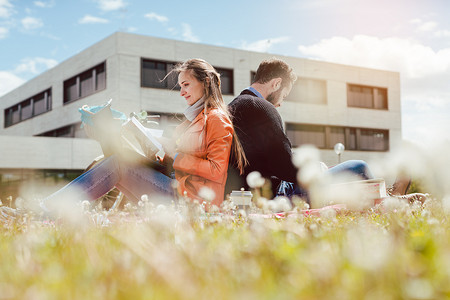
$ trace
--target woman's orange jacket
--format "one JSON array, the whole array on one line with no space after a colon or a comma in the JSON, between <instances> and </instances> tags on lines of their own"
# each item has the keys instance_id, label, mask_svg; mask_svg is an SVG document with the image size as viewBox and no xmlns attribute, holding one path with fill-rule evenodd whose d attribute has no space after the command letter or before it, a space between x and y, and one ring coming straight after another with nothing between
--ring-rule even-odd
<instances>
[{"instance_id":1,"label":"woman's orange jacket","mask_svg":"<svg viewBox=\"0 0 450 300\"><path fill-rule=\"evenodd\" d=\"M211 204L219 206L223 202L224 190L227 177L227 171L232 142L232 138L233 130L230 119L222 112L218 109L210 109L207 111L203 110L192 122L186 121L179 125L176 130L178 153L174 161L173 167L175 171L175 176L178 182L178 191L182 196L186 192L187 196L192 199L202 200L198 195L199 191L202 187L206 187L210 189L216 194Z\"/></svg>"}]
</instances>

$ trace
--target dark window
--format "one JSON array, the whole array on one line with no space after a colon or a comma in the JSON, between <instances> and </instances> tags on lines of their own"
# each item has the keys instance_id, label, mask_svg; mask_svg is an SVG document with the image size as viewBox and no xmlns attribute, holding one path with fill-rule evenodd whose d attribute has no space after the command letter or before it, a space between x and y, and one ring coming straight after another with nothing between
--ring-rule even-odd
<instances>
[{"instance_id":1,"label":"dark window","mask_svg":"<svg viewBox=\"0 0 450 300\"><path fill-rule=\"evenodd\" d=\"M145 59L142 59L142 71L141 86L144 87L158 88L171 89L178 89L177 79L177 74L171 73L166 79L166 76L174 67L176 63L172 62L164 62Z\"/></svg>"},{"instance_id":2,"label":"dark window","mask_svg":"<svg viewBox=\"0 0 450 300\"><path fill-rule=\"evenodd\" d=\"M20 104L19 106L12 108L12 124L16 124L16 123L20 122Z\"/></svg>"},{"instance_id":3,"label":"dark window","mask_svg":"<svg viewBox=\"0 0 450 300\"><path fill-rule=\"evenodd\" d=\"M21 108L21 120L25 120L31 118L32 116L33 110L32 103L32 99L30 99L23 102L22 101Z\"/></svg>"},{"instance_id":4,"label":"dark window","mask_svg":"<svg viewBox=\"0 0 450 300\"><path fill-rule=\"evenodd\" d=\"M40 114L51 110L51 89L48 89L15 105L4 110L4 126L5 128L15 124L33 117Z\"/></svg>"},{"instance_id":5,"label":"dark window","mask_svg":"<svg viewBox=\"0 0 450 300\"><path fill-rule=\"evenodd\" d=\"M389 146L388 132L384 130L365 129L361 129L360 138L360 150L384 151L386 151L389 149L388 144Z\"/></svg>"},{"instance_id":6,"label":"dark window","mask_svg":"<svg viewBox=\"0 0 450 300\"><path fill-rule=\"evenodd\" d=\"M216 68L216 70L221 76L221 90L222 94L229 94L233 95L234 94L234 90L233 85L234 87L233 80L233 70L229 69Z\"/></svg>"},{"instance_id":7,"label":"dark window","mask_svg":"<svg viewBox=\"0 0 450 300\"><path fill-rule=\"evenodd\" d=\"M65 81L64 84L64 103L70 102L75 100L79 98L79 91L77 82L77 78L76 77Z\"/></svg>"},{"instance_id":8,"label":"dark window","mask_svg":"<svg viewBox=\"0 0 450 300\"><path fill-rule=\"evenodd\" d=\"M343 143L345 146L345 129L342 127L327 127L329 131L327 132L328 134L327 144L327 148L333 148L336 143Z\"/></svg>"},{"instance_id":9,"label":"dark window","mask_svg":"<svg viewBox=\"0 0 450 300\"><path fill-rule=\"evenodd\" d=\"M170 73L176 64L176 62L167 62L148 59L142 59L141 78L141 87L159 88L166 89L174 89L179 90L178 81L178 77L176 73ZM223 94L234 94L233 71L234 70L230 69L216 68L216 70L221 76L221 90Z\"/></svg>"},{"instance_id":10,"label":"dark window","mask_svg":"<svg viewBox=\"0 0 450 300\"><path fill-rule=\"evenodd\" d=\"M291 142L293 146L299 146L303 144L310 144L314 145L319 148L325 148L326 144L325 133L325 126L316 125L296 124L287 124L286 129L287 135Z\"/></svg>"},{"instance_id":11,"label":"dark window","mask_svg":"<svg viewBox=\"0 0 450 300\"><path fill-rule=\"evenodd\" d=\"M58 137L75 137L74 134L75 130L74 126L77 126L75 125L68 125L59 128L42 133L36 136Z\"/></svg>"},{"instance_id":12,"label":"dark window","mask_svg":"<svg viewBox=\"0 0 450 300\"><path fill-rule=\"evenodd\" d=\"M298 78L293 87L289 95L287 96L286 101L297 102L301 103L322 104L327 104L327 98L326 81L306 78Z\"/></svg>"},{"instance_id":13,"label":"dark window","mask_svg":"<svg viewBox=\"0 0 450 300\"><path fill-rule=\"evenodd\" d=\"M34 115L38 115L44 112L51 110L51 93L41 93L33 98L34 104Z\"/></svg>"},{"instance_id":14,"label":"dark window","mask_svg":"<svg viewBox=\"0 0 450 300\"><path fill-rule=\"evenodd\" d=\"M85 97L94 93L95 82L94 81L95 76L94 78L95 69L94 72L93 71L89 71L85 72L80 75L80 97Z\"/></svg>"},{"instance_id":15,"label":"dark window","mask_svg":"<svg viewBox=\"0 0 450 300\"><path fill-rule=\"evenodd\" d=\"M102 90L106 88L106 75L105 64L100 64L102 65L97 66L95 75L96 77L96 83L95 90Z\"/></svg>"},{"instance_id":16,"label":"dark window","mask_svg":"<svg viewBox=\"0 0 450 300\"><path fill-rule=\"evenodd\" d=\"M389 131L380 129L369 129L345 127L318 125L300 124L296 124L286 123L286 134L294 148L304 144L311 144L321 149L333 149L335 144L340 142L344 144L347 150L374 151L389 151Z\"/></svg>"},{"instance_id":17,"label":"dark window","mask_svg":"<svg viewBox=\"0 0 450 300\"><path fill-rule=\"evenodd\" d=\"M68 103L93 94L106 88L106 66L105 62L98 65L75 76L64 81L64 101L63 99L64 104Z\"/></svg>"},{"instance_id":18,"label":"dark window","mask_svg":"<svg viewBox=\"0 0 450 300\"><path fill-rule=\"evenodd\" d=\"M381 88L348 84L347 92L348 92L347 98L347 102L349 107L355 107L377 109L388 109L387 88Z\"/></svg>"}]
</instances>

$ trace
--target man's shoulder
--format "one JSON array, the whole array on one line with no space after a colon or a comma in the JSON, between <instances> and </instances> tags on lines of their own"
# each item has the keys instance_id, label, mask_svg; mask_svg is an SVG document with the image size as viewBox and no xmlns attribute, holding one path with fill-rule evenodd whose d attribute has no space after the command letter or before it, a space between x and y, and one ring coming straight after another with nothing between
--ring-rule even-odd
<instances>
[{"instance_id":1,"label":"man's shoulder","mask_svg":"<svg viewBox=\"0 0 450 300\"><path fill-rule=\"evenodd\" d=\"M241 94L236 97L229 105L230 109L235 109L239 108L239 110L246 109L259 110L263 110L265 111L268 110L270 111L276 108L271 104L271 103L264 99L257 96L250 91L248 90L244 90Z\"/></svg>"}]
</instances>

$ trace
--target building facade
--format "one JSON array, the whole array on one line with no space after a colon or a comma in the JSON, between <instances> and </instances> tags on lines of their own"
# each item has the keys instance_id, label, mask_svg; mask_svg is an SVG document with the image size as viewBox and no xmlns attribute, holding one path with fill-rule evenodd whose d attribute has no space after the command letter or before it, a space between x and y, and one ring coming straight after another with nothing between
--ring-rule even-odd
<instances>
[{"instance_id":1,"label":"building facade","mask_svg":"<svg viewBox=\"0 0 450 300\"><path fill-rule=\"evenodd\" d=\"M286 132L293 145L314 144L320 149L323 161L330 165L337 163L337 156L332 149L337 142L344 143L346 150L340 159L359 159L368 160L381 158L401 143L400 77L398 73L275 55L117 32L38 76L0 98L0 198L11 191L15 185L32 178L47 180L69 179L78 174L96 157L101 154L101 149L95 141L87 139L85 133L80 127L80 114L77 109L84 105L99 105L113 98L112 107L127 114L143 110L160 116L157 120L162 128L167 130L179 123L186 105L176 85L176 76L166 76L175 63L191 58L203 58L212 64L221 74L223 95L227 103L249 85L259 64L264 58L279 57L292 66L298 77L292 91L279 110L285 123Z\"/></svg>"}]
</instances>

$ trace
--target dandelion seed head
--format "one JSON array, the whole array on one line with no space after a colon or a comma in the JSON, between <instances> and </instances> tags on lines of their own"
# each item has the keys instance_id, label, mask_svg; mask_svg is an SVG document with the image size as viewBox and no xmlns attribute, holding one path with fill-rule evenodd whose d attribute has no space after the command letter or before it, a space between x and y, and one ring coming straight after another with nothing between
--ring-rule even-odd
<instances>
[{"instance_id":1,"label":"dandelion seed head","mask_svg":"<svg viewBox=\"0 0 450 300\"><path fill-rule=\"evenodd\" d=\"M303 165L299 170L297 174L297 178L300 183L304 186L308 188L315 184L319 183L325 179L325 175L321 168L321 166L319 163L315 162L316 163L311 163Z\"/></svg>"},{"instance_id":2,"label":"dandelion seed head","mask_svg":"<svg viewBox=\"0 0 450 300\"><path fill-rule=\"evenodd\" d=\"M445 213L450 214L450 195L447 195L443 197L442 202L442 206Z\"/></svg>"},{"instance_id":3,"label":"dandelion seed head","mask_svg":"<svg viewBox=\"0 0 450 300\"><path fill-rule=\"evenodd\" d=\"M149 202L149 198L147 194L143 194L141 197L141 201L145 202L143 203Z\"/></svg>"},{"instance_id":4,"label":"dandelion seed head","mask_svg":"<svg viewBox=\"0 0 450 300\"><path fill-rule=\"evenodd\" d=\"M420 278L413 278L406 282L404 286L403 287L404 293L405 298L414 299L434 299L435 297L433 286L430 282L429 280Z\"/></svg>"},{"instance_id":5,"label":"dandelion seed head","mask_svg":"<svg viewBox=\"0 0 450 300\"><path fill-rule=\"evenodd\" d=\"M319 162L320 158L320 154L318 148L312 145L303 145L299 147L294 149L293 150L293 155L292 157L293 163L297 168L301 168L308 164L313 163Z\"/></svg>"},{"instance_id":6,"label":"dandelion seed head","mask_svg":"<svg viewBox=\"0 0 450 300\"><path fill-rule=\"evenodd\" d=\"M25 200L23 198L19 197L17 199L16 197L15 204L16 208L19 209L25 209Z\"/></svg>"},{"instance_id":7,"label":"dandelion seed head","mask_svg":"<svg viewBox=\"0 0 450 300\"><path fill-rule=\"evenodd\" d=\"M369 225L364 222L360 223L354 228L348 230L346 237L345 252L350 261L356 265L371 271L375 271L383 267L387 262L393 250L393 245L394 245L392 236L375 227Z\"/></svg>"},{"instance_id":8,"label":"dandelion seed head","mask_svg":"<svg viewBox=\"0 0 450 300\"><path fill-rule=\"evenodd\" d=\"M246 218L247 216L247 214L245 210L241 209L239 209L238 212L238 216L243 217L241 218Z\"/></svg>"},{"instance_id":9,"label":"dandelion seed head","mask_svg":"<svg viewBox=\"0 0 450 300\"><path fill-rule=\"evenodd\" d=\"M87 200L85 200L81 202L81 207L82 211L87 212L90 210L90 202Z\"/></svg>"},{"instance_id":10,"label":"dandelion seed head","mask_svg":"<svg viewBox=\"0 0 450 300\"><path fill-rule=\"evenodd\" d=\"M263 186L265 182L265 180L262 176L260 172L256 171L250 172L247 176L246 180L249 187L254 188L258 188Z\"/></svg>"},{"instance_id":11,"label":"dandelion seed head","mask_svg":"<svg viewBox=\"0 0 450 300\"><path fill-rule=\"evenodd\" d=\"M261 209L262 209L267 206L268 199L267 201L267 199L263 197L259 197L256 201L256 206Z\"/></svg>"},{"instance_id":12,"label":"dandelion seed head","mask_svg":"<svg viewBox=\"0 0 450 300\"><path fill-rule=\"evenodd\" d=\"M334 209L330 208L326 209L324 209L320 211L320 216L325 219L331 220L336 218L336 211Z\"/></svg>"},{"instance_id":13,"label":"dandelion seed head","mask_svg":"<svg viewBox=\"0 0 450 300\"><path fill-rule=\"evenodd\" d=\"M204 200L208 202L212 202L215 198L215 193L211 188L204 186L202 187L201 187L198 193L198 196Z\"/></svg>"},{"instance_id":14,"label":"dandelion seed head","mask_svg":"<svg viewBox=\"0 0 450 300\"><path fill-rule=\"evenodd\" d=\"M277 207L279 211L281 211L286 212L291 210L292 208L292 206L289 199L287 197L279 196L280 197L276 197L274 200L278 207Z\"/></svg>"}]
</instances>

